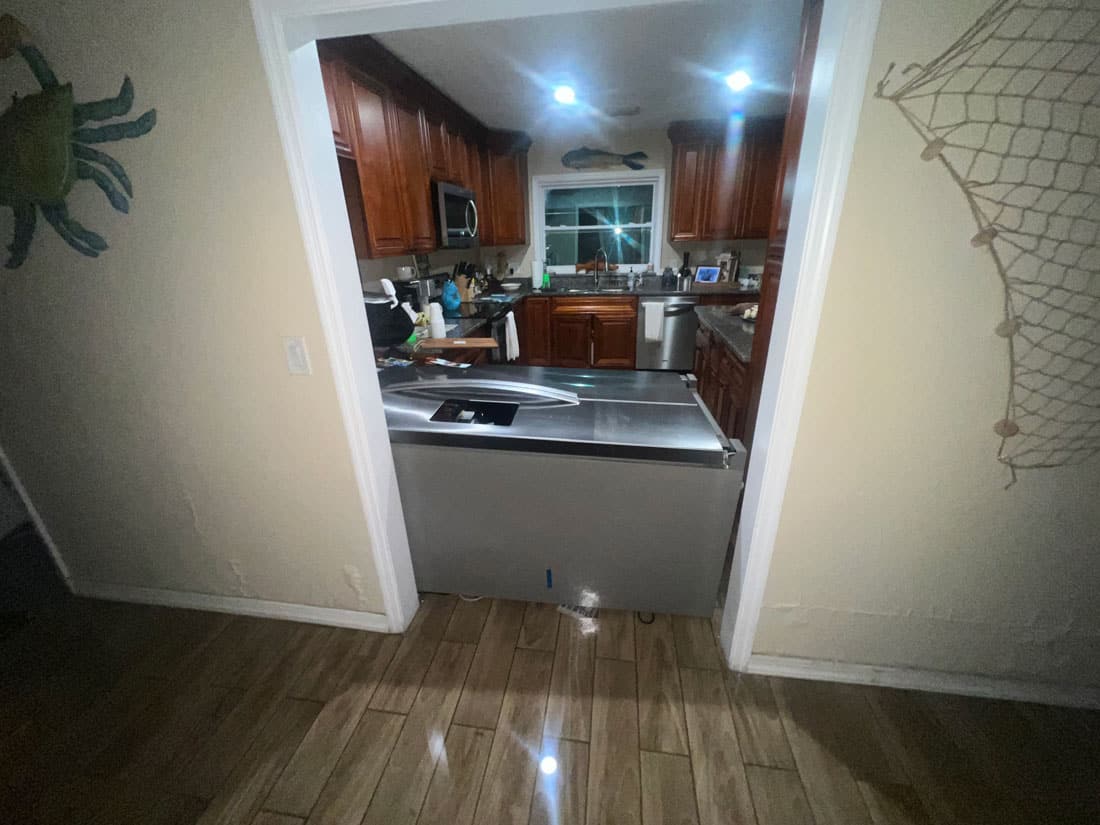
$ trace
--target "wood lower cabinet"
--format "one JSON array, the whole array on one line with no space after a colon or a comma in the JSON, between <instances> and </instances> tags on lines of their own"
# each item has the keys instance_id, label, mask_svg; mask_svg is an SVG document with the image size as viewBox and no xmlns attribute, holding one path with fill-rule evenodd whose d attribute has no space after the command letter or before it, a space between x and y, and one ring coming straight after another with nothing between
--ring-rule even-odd
<instances>
[{"instance_id":1,"label":"wood lower cabinet","mask_svg":"<svg viewBox=\"0 0 1100 825\"><path fill-rule=\"evenodd\" d=\"M593 315L592 320L592 347L591 366L596 367L633 369L635 365L637 318L633 316L628 318L624 317Z\"/></svg>"},{"instance_id":2,"label":"wood lower cabinet","mask_svg":"<svg viewBox=\"0 0 1100 825\"><path fill-rule=\"evenodd\" d=\"M521 360L532 366L548 366L552 364L551 298L530 296L524 299L521 344Z\"/></svg>"},{"instance_id":3,"label":"wood lower cabinet","mask_svg":"<svg viewBox=\"0 0 1100 825\"><path fill-rule=\"evenodd\" d=\"M551 298L550 324L551 364L555 366L583 368L634 368L637 324L637 301L633 298L576 297L578 298Z\"/></svg>"},{"instance_id":4,"label":"wood lower cabinet","mask_svg":"<svg viewBox=\"0 0 1100 825\"><path fill-rule=\"evenodd\" d=\"M745 430L748 401L748 366L726 347L719 338L709 331L702 329L696 334L696 348L694 364L694 372L698 380L698 393L725 435L730 438L743 439Z\"/></svg>"},{"instance_id":5,"label":"wood lower cabinet","mask_svg":"<svg viewBox=\"0 0 1100 825\"><path fill-rule=\"evenodd\" d=\"M571 313L565 314L554 311L551 322L552 360L553 366L583 368L592 366L592 342L593 338L592 327L592 316L587 314Z\"/></svg>"}]
</instances>

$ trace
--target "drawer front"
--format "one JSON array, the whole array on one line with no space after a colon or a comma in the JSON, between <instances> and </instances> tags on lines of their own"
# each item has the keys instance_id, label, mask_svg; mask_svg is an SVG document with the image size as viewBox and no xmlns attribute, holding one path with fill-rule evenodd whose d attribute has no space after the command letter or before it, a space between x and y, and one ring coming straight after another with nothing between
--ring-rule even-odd
<instances>
[{"instance_id":1,"label":"drawer front","mask_svg":"<svg viewBox=\"0 0 1100 825\"><path fill-rule=\"evenodd\" d=\"M637 299L632 297L622 297L579 296L575 297L553 297L553 314L587 314L605 316L612 315L618 317L634 317L637 313Z\"/></svg>"}]
</instances>

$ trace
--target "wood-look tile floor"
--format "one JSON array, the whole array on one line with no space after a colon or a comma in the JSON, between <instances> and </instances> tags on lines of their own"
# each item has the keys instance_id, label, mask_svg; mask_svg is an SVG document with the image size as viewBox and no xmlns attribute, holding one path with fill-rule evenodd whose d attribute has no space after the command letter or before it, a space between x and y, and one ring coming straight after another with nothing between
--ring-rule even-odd
<instances>
[{"instance_id":1,"label":"wood-look tile floor","mask_svg":"<svg viewBox=\"0 0 1100 825\"><path fill-rule=\"evenodd\" d=\"M1100 822L1100 712L733 674L724 670L707 620L657 615L650 624L629 613L606 611L593 621L568 618L550 606L428 595L407 634L392 636L275 621L72 599L0 640L0 823L138 825L361 825L629 825L884 825Z\"/></svg>"}]
</instances>

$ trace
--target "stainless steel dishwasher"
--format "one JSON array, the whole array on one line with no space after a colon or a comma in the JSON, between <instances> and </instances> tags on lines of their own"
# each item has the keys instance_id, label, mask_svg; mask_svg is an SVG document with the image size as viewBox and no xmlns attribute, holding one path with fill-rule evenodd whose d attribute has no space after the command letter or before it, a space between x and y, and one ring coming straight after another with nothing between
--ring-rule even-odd
<instances>
[{"instance_id":1,"label":"stainless steel dishwasher","mask_svg":"<svg viewBox=\"0 0 1100 825\"><path fill-rule=\"evenodd\" d=\"M690 295L656 296L649 297L639 296L639 312L636 345L636 369L688 371L693 368L696 329L698 325L695 309L699 298ZM647 340L647 313L660 312L662 319L660 341Z\"/></svg>"}]
</instances>

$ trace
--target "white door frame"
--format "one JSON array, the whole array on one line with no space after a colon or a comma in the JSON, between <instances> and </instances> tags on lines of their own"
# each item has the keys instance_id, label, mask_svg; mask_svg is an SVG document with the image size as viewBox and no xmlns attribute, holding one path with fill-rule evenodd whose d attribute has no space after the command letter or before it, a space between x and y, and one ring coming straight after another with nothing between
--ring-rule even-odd
<instances>
[{"instance_id":1,"label":"white door frame","mask_svg":"<svg viewBox=\"0 0 1100 825\"><path fill-rule=\"evenodd\" d=\"M251 0L255 25L283 147L356 478L391 631L405 630L417 610L417 594L369 334L361 302L360 285L313 40L318 37L546 14L543 0L468 0L462 4L437 0ZM825 0L788 243L761 400L754 455L747 481L735 565L722 623L722 642L731 666L742 670L751 651L797 431L854 140L881 0ZM556 13L654 4L654 0L565 0L555 6Z\"/></svg>"}]
</instances>

